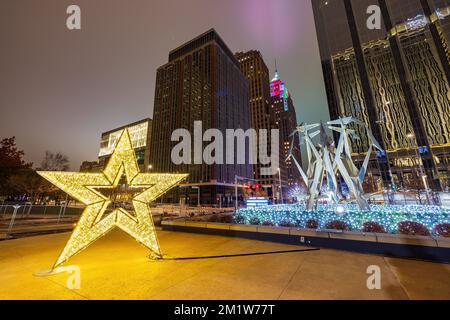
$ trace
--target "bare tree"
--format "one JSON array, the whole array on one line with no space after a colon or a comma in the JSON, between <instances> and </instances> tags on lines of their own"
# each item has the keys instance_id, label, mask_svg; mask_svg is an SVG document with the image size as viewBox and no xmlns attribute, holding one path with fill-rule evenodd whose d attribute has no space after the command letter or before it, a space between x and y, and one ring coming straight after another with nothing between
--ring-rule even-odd
<instances>
[{"instance_id":1,"label":"bare tree","mask_svg":"<svg viewBox=\"0 0 450 320\"><path fill-rule=\"evenodd\" d=\"M49 151L46 151L45 154L43 161L42 161L40 170L49 171L67 171L69 168L69 162L68 157L60 153L59 152L55 154Z\"/></svg>"},{"instance_id":2,"label":"bare tree","mask_svg":"<svg viewBox=\"0 0 450 320\"><path fill-rule=\"evenodd\" d=\"M24 194L30 196L30 202L34 203L39 194L43 192L47 189L48 183L42 178L32 169L23 169L18 172L10 177L9 181L12 186L14 186L14 192Z\"/></svg>"}]
</instances>

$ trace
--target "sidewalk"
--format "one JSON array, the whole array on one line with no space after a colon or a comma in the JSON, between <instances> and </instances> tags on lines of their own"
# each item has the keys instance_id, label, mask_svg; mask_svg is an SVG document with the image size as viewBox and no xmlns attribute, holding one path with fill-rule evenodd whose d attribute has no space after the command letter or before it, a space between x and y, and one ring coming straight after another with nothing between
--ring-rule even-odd
<instances>
[{"instance_id":1,"label":"sidewalk","mask_svg":"<svg viewBox=\"0 0 450 320\"><path fill-rule=\"evenodd\" d=\"M32 237L0 242L0 299L450 299L450 265L389 258L329 250L309 252L213 259L153 262L147 259L148 250L119 230L114 230L81 253L70 260L68 265L78 265L81 269L81 290L69 290L66 286L68 274L60 274L48 277L34 277L33 273L50 267L66 243L69 233ZM171 232L158 232L161 246L165 254L171 257L188 257L235 254L299 249L299 247L244 239ZM373 264L381 268L381 290L368 290L366 284L368 276L365 271Z\"/></svg>"}]
</instances>

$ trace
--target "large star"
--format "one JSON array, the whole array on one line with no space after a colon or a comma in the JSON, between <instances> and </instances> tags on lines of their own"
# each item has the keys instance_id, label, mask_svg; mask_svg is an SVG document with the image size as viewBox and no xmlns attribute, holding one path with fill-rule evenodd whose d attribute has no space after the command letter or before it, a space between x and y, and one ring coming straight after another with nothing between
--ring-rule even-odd
<instances>
[{"instance_id":1,"label":"large star","mask_svg":"<svg viewBox=\"0 0 450 320\"><path fill-rule=\"evenodd\" d=\"M70 258L113 229L118 227L133 237L139 242L151 250L153 256L162 257L154 225L148 204L164 194L188 176L187 174L160 174L140 173L128 130L124 129L117 143L114 151L103 172L99 173L42 172L37 173L74 198L86 205L86 206L67 244L54 265L53 269L64 263ZM113 200L103 194L100 190L116 188L125 181L130 188L137 190L132 196L131 202L135 212L131 212L123 208L110 208Z\"/></svg>"}]
</instances>

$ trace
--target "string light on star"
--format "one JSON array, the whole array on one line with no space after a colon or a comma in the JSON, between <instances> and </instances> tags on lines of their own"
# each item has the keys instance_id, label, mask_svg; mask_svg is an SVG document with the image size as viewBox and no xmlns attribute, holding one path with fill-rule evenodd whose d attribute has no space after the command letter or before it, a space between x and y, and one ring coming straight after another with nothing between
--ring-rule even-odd
<instances>
[{"instance_id":1,"label":"string light on star","mask_svg":"<svg viewBox=\"0 0 450 320\"><path fill-rule=\"evenodd\" d=\"M107 165L102 173L37 172L43 177L78 201L82 202L86 206L69 240L54 265L53 269L59 266L117 226L149 249L153 257L161 257L161 252L150 210L148 204L161 196L174 187L188 176L187 174L174 174L140 173L128 130L126 128L121 134L116 146ZM126 182L128 188L139 190L132 198L131 204L135 211L130 212L122 207L110 209L113 200L109 197L104 195L100 190L117 188L122 181Z\"/></svg>"}]
</instances>

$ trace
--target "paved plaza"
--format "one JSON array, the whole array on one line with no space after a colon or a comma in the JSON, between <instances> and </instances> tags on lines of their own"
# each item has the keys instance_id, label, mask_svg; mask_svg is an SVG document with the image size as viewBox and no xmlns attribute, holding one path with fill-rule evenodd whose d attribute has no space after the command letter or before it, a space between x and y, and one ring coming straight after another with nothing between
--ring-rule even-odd
<instances>
[{"instance_id":1,"label":"paved plaza","mask_svg":"<svg viewBox=\"0 0 450 320\"><path fill-rule=\"evenodd\" d=\"M36 277L33 273L50 267L68 240L69 233L46 235L0 242L0 299L264 299L450 299L450 265L382 257L329 250L312 251L308 252L207 259L151 261L147 258L148 250L119 230L115 230L70 260L68 265L78 265L81 270L81 286L79 290L71 290L66 287L67 273L44 277ZM289 250L296 250L300 247L245 239L162 231L158 233L161 246L165 254L173 258L226 255ZM366 284L368 276L365 271L371 264L381 267L381 290L368 290Z\"/></svg>"}]
</instances>

